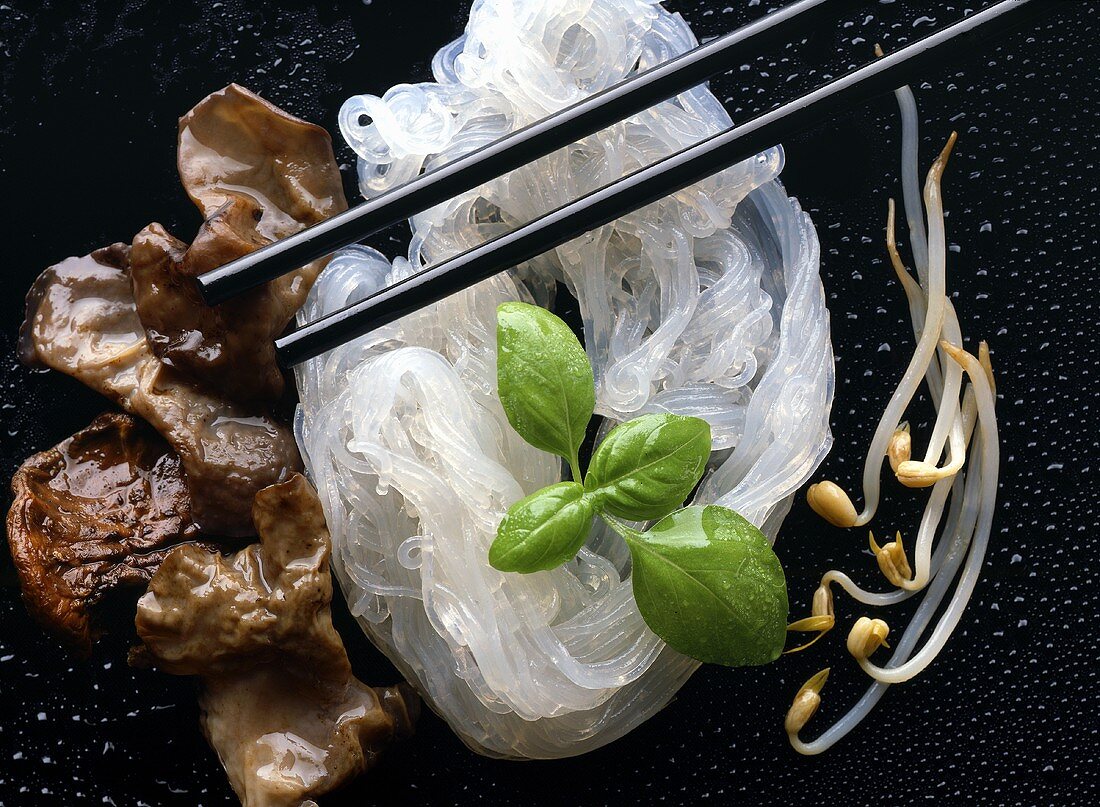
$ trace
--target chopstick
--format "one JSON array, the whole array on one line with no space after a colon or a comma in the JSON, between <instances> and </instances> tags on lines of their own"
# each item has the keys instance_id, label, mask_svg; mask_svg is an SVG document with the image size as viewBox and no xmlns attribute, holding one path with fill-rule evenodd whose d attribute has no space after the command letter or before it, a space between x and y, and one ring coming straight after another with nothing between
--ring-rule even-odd
<instances>
[{"instance_id":1,"label":"chopstick","mask_svg":"<svg viewBox=\"0 0 1100 807\"><path fill-rule=\"evenodd\" d=\"M987 41L1042 10L1045 4L1031 0L1003 0L989 7L775 109L711 137L500 236L405 279L357 303L308 324L275 342L283 366L292 366L393 321L677 191L748 157L844 108L852 106L906 83L935 60L954 54L974 52Z\"/></svg>"},{"instance_id":2,"label":"chopstick","mask_svg":"<svg viewBox=\"0 0 1100 807\"><path fill-rule=\"evenodd\" d=\"M215 305L355 242L605 128L699 84L714 75L731 69L746 57L749 46L754 53L811 33L821 24L827 9L831 17L844 7L857 5L859 0L801 0L594 95L342 213L200 276L197 282L207 303Z\"/></svg>"}]
</instances>

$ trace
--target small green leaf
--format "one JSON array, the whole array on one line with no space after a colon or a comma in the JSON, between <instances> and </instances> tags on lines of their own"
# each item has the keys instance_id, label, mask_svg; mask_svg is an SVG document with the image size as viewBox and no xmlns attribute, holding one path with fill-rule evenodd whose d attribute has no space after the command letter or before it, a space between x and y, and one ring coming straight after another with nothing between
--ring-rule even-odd
<instances>
[{"instance_id":1,"label":"small green leaf","mask_svg":"<svg viewBox=\"0 0 1100 807\"><path fill-rule=\"evenodd\" d=\"M577 454L595 405L594 376L584 349L565 323L545 309L520 302L508 302L500 305L497 312L498 382L500 399L510 424L531 445L567 459L577 474Z\"/></svg>"},{"instance_id":2,"label":"small green leaf","mask_svg":"<svg viewBox=\"0 0 1100 807\"><path fill-rule=\"evenodd\" d=\"M764 535L736 512L719 506L692 506L669 515L643 535L626 535L633 563L632 572L633 591L642 617L653 631L671 647L697 660L731 666L758 665L775 660L784 648L788 602L783 569Z\"/></svg>"},{"instance_id":3,"label":"small green leaf","mask_svg":"<svg viewBox=\"0 0 1100 807\"><path fill-rule=\"evenodd\" d=\"M542 489L516 503L510 508L499 526L496 538L489 549L489 564L500 571L528 573L555 568L572 559L583 545L589 533L594 512L594 502L578 482L563 482Z\"/></svg>"},{"instance_id":4,"label":"small green leaf","mask_svg":"<svg viewBox=\"0 0 1100 807\"><path fill-rule=\"evenodd\" d=\"M709 425L701 419L668 414L647 414L623 423L611 431L593 455L585 482L585 489L597 495L601 507L619 517L634 520L660 518L681 505L701 478L710 455L711 441Z\"/></svg>"}]
</instances>

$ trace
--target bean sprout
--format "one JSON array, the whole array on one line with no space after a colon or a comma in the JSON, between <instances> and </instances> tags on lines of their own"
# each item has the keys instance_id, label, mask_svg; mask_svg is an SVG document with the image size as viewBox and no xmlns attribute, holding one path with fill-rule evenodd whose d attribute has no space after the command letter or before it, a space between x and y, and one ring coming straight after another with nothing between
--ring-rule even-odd
<instances>
[{"instance_id":1,"label":"bean sprout","mask_svg":"<svg viewBox=\"0 0 1100 807\"><path fill-rule=\"evenodd\" d=\"M999 450L995 408L995 386L987 343L981 342L977 357L963 350L959 319L946 294L946 233L940 186L941 175L955 140L954 132L930 171L924 189L927 230L921 208L917 176L917 110L911 90L902 87L897 93L902 119L902 171L904 198L917 275L915 280L905 267L895 242L895 205L889 201L886 240L891 263L906 295L918 347L877 428L868 452L863 477L864 509L857 514L845 492L830 481L811 486L806 498L817 513L838 526L865 526L875 514L880 498L879 476L884 456L904 486L932 488L914 543L914 561L911 567L899 532L895 540L881 547L871 533L868 539L882 573L895 588L884 592L868 592L841 571L827 571L814 595L811 617L791 623L789 631L821 631L807 646L835 624L830 586L835 583L857 601L870 606L891 606L925 589L925 595L886 665L875 664L869 657L887 643L890 630L885 620L863 616L853 625L847 640L848 651L875 682L844 716L812 742L803 742L798 734L819 706L828 669L814 676L797 693L784 726L794 749L807 756L824 752L864 720L890 684L905 682L922 672L943 648L960 621L977 581L989 541L999 470ZM910 425L898 423L924 375L937 415L924 459L913 461ZM954 592L923 648L914 650L955 581ZM975 466L964 471L968 444ZM933 542L942 521L944 529L934 551ZM946 447L947 462L937 465ZM963 374L970 380L963 390Z\"/></svg>"}]
</instances>

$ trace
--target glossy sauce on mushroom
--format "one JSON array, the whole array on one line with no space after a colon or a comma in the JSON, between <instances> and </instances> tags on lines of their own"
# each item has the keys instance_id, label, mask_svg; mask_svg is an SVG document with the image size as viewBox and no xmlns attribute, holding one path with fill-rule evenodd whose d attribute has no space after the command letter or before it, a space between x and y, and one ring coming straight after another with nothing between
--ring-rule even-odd
<instances>
[{"instance_id":1,"label":"glossy sauce on mushroom","mask_svg":"<svg viewBox=\"0 0 1100 807\"><path fill-rule=\"evenodd\" d=\"M30 457L12 477L14 501L7 518L8 539L28 610L47 629L80 655L87 655L100 628L95 618L95 607L105 596L122 587L144 587L170 551L183 542L196 541L199 532L191 517L191 501L178 456L154 430L136 418L120 413L101 414L85 429L55 447Z\"/></svg>"}]
</instances>

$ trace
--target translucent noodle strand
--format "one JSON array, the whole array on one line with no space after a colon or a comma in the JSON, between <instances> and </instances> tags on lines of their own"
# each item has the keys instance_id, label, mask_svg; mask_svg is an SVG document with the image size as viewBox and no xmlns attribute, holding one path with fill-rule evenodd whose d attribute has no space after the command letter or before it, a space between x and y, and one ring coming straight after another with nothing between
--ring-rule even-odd
<instances>
[{"instance_id":1,"label":"translucent noodle strand","mask_svg":"<svg viewBox=\"0 0 1100 807\"><path fill-rule=\"evenodd\" d=\"M337 580L362 627L472 749L489 755L551 758L581 753L620 737L664 706L699 665L665 647L643 622L632 596L628 555L621 539L596 526L575 562L533 575L503 574L489 567L486 555L504 511L521 496L562 478L561 462L523 442L508 424L496 395L496 307L517 298L552 307L558 288L576 298L597 383L597 409L607 426L647 411L701 416L711 424L715 451L697 500L734 506L774 539L794 494L831 446L828 418L833 392L833 362L814 225L776 181L784 155L775 148L526 263L299 367L299 440L330 520ZM357 154L361 191L369 198L697 44L686 22L651 0L477 0L464 35L439 51L432 64L434 81L351 98L340 111L341 132ZM310 321L731 125L721 105L704 85L412 218L408 256L391 262L367 247L350 247L331 260L299 316Z\"/></svg>"}]
</instances>

